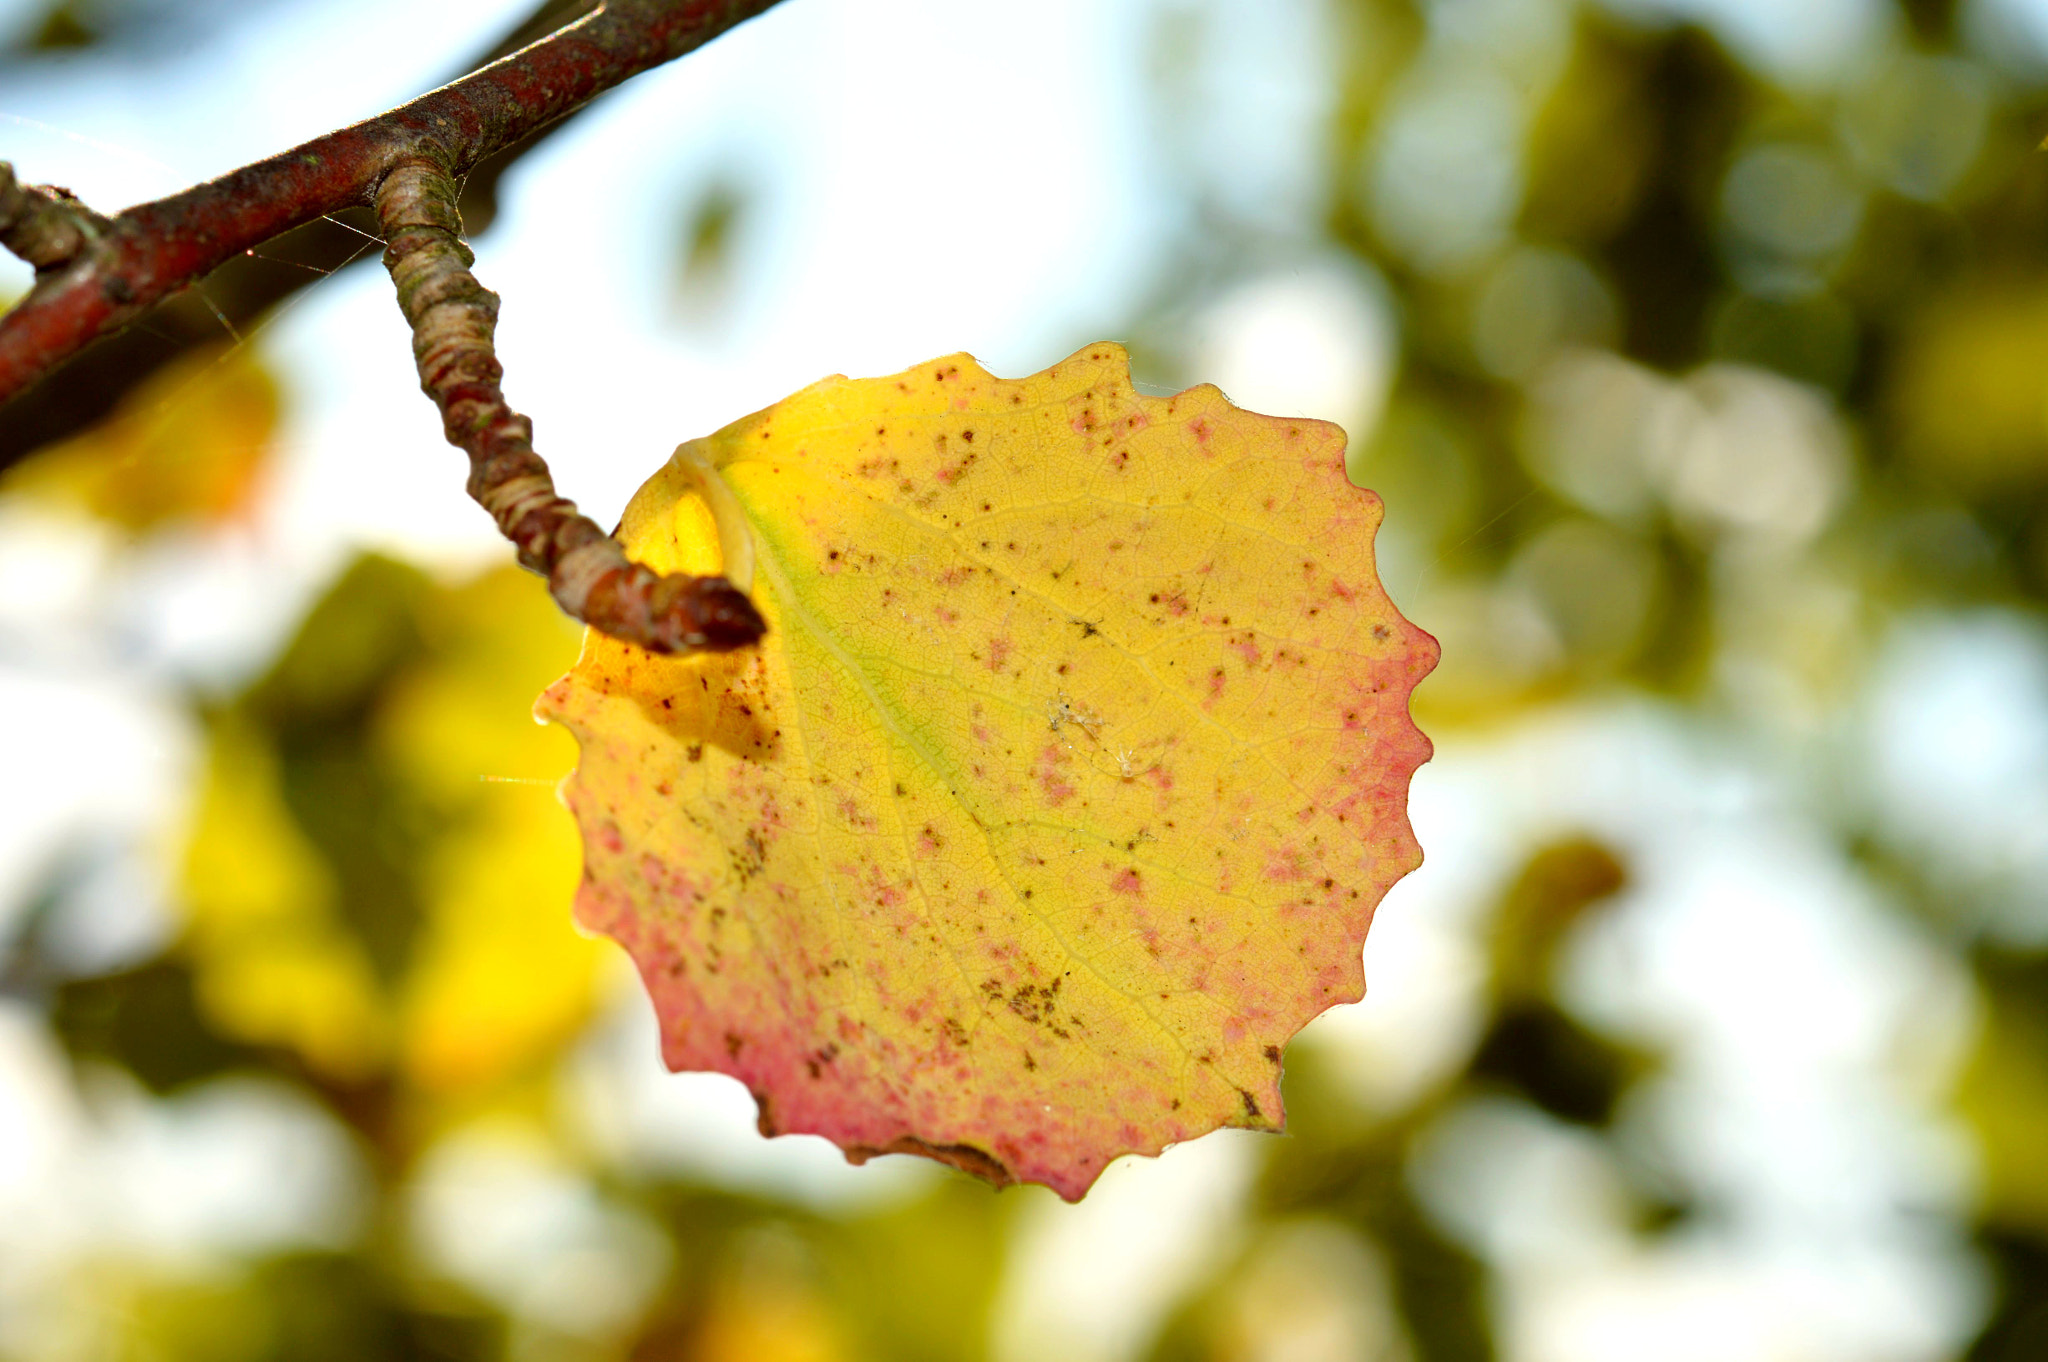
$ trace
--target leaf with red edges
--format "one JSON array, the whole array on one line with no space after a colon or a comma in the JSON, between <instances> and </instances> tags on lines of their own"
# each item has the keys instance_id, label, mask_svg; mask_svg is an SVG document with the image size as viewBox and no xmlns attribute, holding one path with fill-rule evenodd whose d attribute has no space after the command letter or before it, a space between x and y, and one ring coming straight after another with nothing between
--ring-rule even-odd
<instances>
[{"instance_id":1,"label":"leaf with red edges","mask_svg":"<svg viewBox=\"0 0 2048 1362\"><path fill-rule=\"evenodd\" d=\"M1221 1126L1279 1129L1281 1048L1307 1020L1364 992L1360 949L1377 902L1421 857L1405 812L1409 778L1431 749L1408 715L1408 694L1436 662L1436 642L1398 615L1379 584L1371 552L1382 504L1346 480L1343 432L1328 423L1244 413L1208 385L1163 398L1134 391L1123 351L1102 343L1026 380L999 380L961 354L876 380L827 379L678 452L633 499L619 533L650 567L747 579L770 630L757 650L665 659L591 633L576 668L543 696L539 712L575 733L583 759L564 789L586 845L579 919L632 953L654 999L669 1067L730 1073L756 1094L763 1131L824 1134L857 1161L881 1152L924 1153L996 1182L1037 1181L1074 1200L1115 1156L1156 1151Z\"/></svg>"}]
</instances>

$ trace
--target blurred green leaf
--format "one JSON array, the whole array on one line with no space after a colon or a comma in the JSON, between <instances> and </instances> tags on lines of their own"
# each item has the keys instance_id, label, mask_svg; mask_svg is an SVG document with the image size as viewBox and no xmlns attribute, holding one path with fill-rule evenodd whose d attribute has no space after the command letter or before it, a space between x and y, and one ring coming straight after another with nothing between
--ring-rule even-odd
<instances>
[{"instance_id":1,"label":"blurred green leaf","mask_svg":"<svg viewBox=\"0 0 2048 1362\"><path fill-rule=\"evenodd\" d=\"M165 1093L256 1060L255 1052L224 1039L208 1024L197 1004L190 970L181 961L158 960L115 974L68 981L58 987L51 1009L51 1026L73 1056L111 1061L127 1069L154 1092Z\"/></svg>"}]
</instances>

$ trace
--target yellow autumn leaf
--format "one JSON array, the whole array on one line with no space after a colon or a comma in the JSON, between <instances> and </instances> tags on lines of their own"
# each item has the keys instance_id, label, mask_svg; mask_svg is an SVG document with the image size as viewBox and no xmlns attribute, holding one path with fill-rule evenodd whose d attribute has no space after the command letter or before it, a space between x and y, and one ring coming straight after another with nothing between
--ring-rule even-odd
<instances>
[{"instance_id":1,"label":"yellow autumn leaf","mask_svg":"<svg viewBox=\"0 0 2048 1362\"><path fill-rule=\"evenodd\" d=\"M1408 694L1436 660L1435 642L1394 611L1372 565L1380 500L1346 481L1342 431L1328 423L1251 415L1206 385L1166 398L1136 393L1123 351L1105 343L1023 381L998 380L961 354L878 380L827 379L678 453L632 500L619 532L630 552L659 570L722 571L750 588L770 628L762 647L739 654L663 659L596 634L538 708L578 738L582 763L563 789L585 839L578 917L632 953L654 998L669 1066L731 1073L756 1094L763 1131L821 1133L858 1161L881 1152L922 1152L999 1182L1036 1181L1077 1199L1111 1159L1230 1127L1279 1128L1281 1046L1314 1015L1362 995L1361 943L1379 898L1421 858L1405 812L1409 779L1430 748L1408 716Z\"/></svg>"},{"instance_id":2,"label":"yellow autumn leaf","mask_svg":"<svg viewBox=\"0 0 2048 1362\"><path fill-rule=\"evenodd\" d=\"M560 904L577 882L576 834L549 790L573 756L565 736L526 719L534 682L558 668L573 632L536 577L507 567L429 596L422 626L434 643L434 660L399 679L377 715L377 747L389 767L446 814L419 870L425 916L400 996L402 1069L412 1086L435 1094L473 1089L513 1074L576 1035L594 1007L596 945L561 920Z\"/></svg>"},{"instance_id":3,"label":"yellow autumn leaf","mask_svg":"<svg viewBox=\"0 0 2048 1362\"><path fill-rule=\"evenodd\" d=\"M1910 463L1967 494L2010 493L2048 480L2048 408L2044 408L2038 376L2048 357L2048 287L2035 278L1998 278L1974 286L1940 290L1911 326L1904 328L1887 394L1899 449Z\"/></svg>"},{"instance_id":4,"label":"yellow autumn leaf","mask_svg":"<svg viewBox=\"0 0 2048 1362\"><path fill-rule=\"evenodd\" d=\"M451 587L391 560L363 559L334 584L269 673L213 720L209 766L185 847L181 893L188 912L185 948L206 1019L226 1037L294 1052L314 1074L348 1085L395 1077L406 1092L433 1101L486 1095L543 1065L580 1031L595 1004L597 946L561 919L560 904L577 882L576 834L549 789L572 755L564 735L530 722L532 690L561 668L576 636L535 577L508 567Z\"/></svg>"},{"instance_id":5,"label":"yellow autumn leaf","mask_svg":"<svg viewBox=\"0 0 2048 1362\"><path fill-rule=\"evenodd\" d=\"M221 1034L243 1042L294 1050L317 1072L360 1082L382 1065L391 1040L370 962L339 921L333 874L297 827L280 793L275 753L253 727L231 715L218 720L181 867L188 939L200 1004Z\"/></svg>"},{"instance_id":6,"label":"yellow autumn leaf","mask_svg":"<svg viewBox=\"0 0 2048 1362\"><path fill-rule=\"evenodd\" d=\"M169 364L130 393L106 421L37 453L7 473L0 489L79 510L135 534L177 520L222 521L245 508L271 450L280 405L277 384L251 348L206 347Z\"/></svg>"},{"instance_id":7,"label":"yellow autumn leaf","mask_svg":"<svg viewBox=\"0 0 2048 1362\"><path fill-rule=\"evenodd\" d=\"M1988 1017L1979 1034L1977 1047L1958 1084L1957 1105L1975 1130L1980 1166L1979 1193L1983 1217L1997 1224L2048 1231L2048 1169L2041 1152L2048 1147L2048 1012L2038 1002L1995 989L1986 991Z\"/></svg>"}]
</instances>

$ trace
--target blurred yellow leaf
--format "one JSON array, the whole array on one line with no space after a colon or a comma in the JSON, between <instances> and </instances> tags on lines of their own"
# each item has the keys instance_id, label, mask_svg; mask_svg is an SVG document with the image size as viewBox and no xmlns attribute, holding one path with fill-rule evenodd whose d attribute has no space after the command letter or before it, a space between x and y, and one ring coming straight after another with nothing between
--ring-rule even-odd
<instances>
[{"instance_id":1,"label":"blurred yellow leaf","mask_svg":"<svg viewBox=\"0 0 2048 1362\"><path fill-rule=\"evenodd\" d=\"M771 633L758 651L663 659L592 634L576 667L540 704L582 744L582 763L565 790L585 837L580 920L625 944L651 987L671 1067L731 1072L757 1094L763 1130L827 1134L857 1161L880 1152L922 1152L999 1182L1036 1180L1077 1199L1110 1160L1228 1126L1278 1128L1280 1048L1312 1016L1363 993L1360 948L1376 902L1420 857L1406 818L1407 782L1430 748L1408 717L1408 693L1436 661L1435 643L1394 611L1373 569L1379 499L1345 480L1343 432L1325 423L1240 412L1211 386L1159 398L1135 392L1120 348L1096 344L1031 379L1001 381L961 354L879 380L828 379L680 451L629 505L620 535L651 566L750 578Z\"/></svg>"},{"instance_id":2,"label":"blurred yellow leaf","mask_svg":"<svg viewBox=\"0 0 2048 1362\"><path fill-rule=\"evenodd\" d=\"M1618 893L1627 883L1627 869L1607 846L1589 837L1575 836L1544 846L1531 855L1504 898L1495 927L1492 953L1494 986L1499 997L1517 1002L1549 995L1559 944L1589 909Z\"/></svg>"},{"instance_id":3,"label":"blurred yellow leaf","mask_svg":"<svg viewBox=\"0 0 2048 1362\"><path fill-rule=\"evenodd\" d=\"M577 881L575 833L552 791L573 753L565 736L531 722L531 695L574 651L575 633L535 578L508 568L451 588L387 560L366 559L348 572L316 607L275 667L214 724L211 766L185 856L188 945L201 1002L224 1035L295 1050L314 1071L350 1083L390 1072L427 1096L479 1090L545 1060L579 1031L593 1004L597 946L564 920L559 908Z\"/></svg>"},{"instance_id":4,"label":"blurred yellow leaf","mask_svg":"<svg viewBox=\"0 0 2048 1362\"><path fill-rule=\"evenodd\" d=\"M575 1033L592 1007L597 943L576 933L562 918L561 905L574 891L580 863L574 828L554 796L555 781L574 759L574 747L560 731L530 722L534 678L547 678L574 646L575 630L532 576L506 568L429 599L423 624L436 659L396 685L377 719L379 749L406 781L452 813L421 867L425 920L402 996L405 1069L413 1084L432 1091L470 1087L501 1077Z\"/></svg>"},{"instance_id":5,"label":"blurred yellow leaf","mask_svg":"<svg viewBox=\"0 0 2048 1362\"><path fill-rule=\"evenodd\" d=\"M2044 400L2041 373L2048 368L2048 289L2039 281L2001 281L1945 291L1906 332L1892 395L1903 449L1914 462L1966 492L1995 492L2048 481L2048 400Z\"/></svg>"},{"instance_id":6,"label":"blurred yellow leaf","mask_svg":"<svg viewBox=\"0 0 2048 1362\"><path fill-rule=\"evenodd\" d=\"M2048 1016L2035 999L2024 1003L1995 989L1986 991L1988 1009L1977 1052L1966 1069L1959 1088L1958 1104L1976 1131L1982 1163L1983 1218L2008 1226L2026 1226L2048 1234Z\"/></svg>"},{"instance_id":7,"label":"blurred yellow leaf","mask_svg":"<svg viewBox=\"0 0 2048 1362\"><path fill-rule=\"evenodd\" d=\"M314 1070L342 1080L361 1080L381 1063L390 1040L369 961L336 915L334 877L293 821L279 793L275 757L261 737L244 723L230 717L216 724L208 768L183 861L184 892L199 1001L223 1036L296 1051Z\"/></svg>"},{"instance_id":8,"label":"blurred yellow leaf","mask_svg":"<svg viewBox=\"0 0 2048 1362\"><path fill-rule=\"evenodd\" d=\"M272 446L280 405L277 384L250 347L207 347L181 357L132 390L107 420L22 462L0 479L0 489L79 510L134 534L180 520L222 521L246 507Z\"/></svg>"},{"instance_id":9,"label":"blurred yellow leaf","mask_svg":"<svg viewBox=\"0 0 2048 1362\"><path fill-rule=\"evenodd\" d=\"M841 1328L793 1243L772 1232L743 1237L725 1274L709 1294L705 1314L682 1356L690 1362L840 1362L851 1355Z\"/></svg>"}]
</instances>

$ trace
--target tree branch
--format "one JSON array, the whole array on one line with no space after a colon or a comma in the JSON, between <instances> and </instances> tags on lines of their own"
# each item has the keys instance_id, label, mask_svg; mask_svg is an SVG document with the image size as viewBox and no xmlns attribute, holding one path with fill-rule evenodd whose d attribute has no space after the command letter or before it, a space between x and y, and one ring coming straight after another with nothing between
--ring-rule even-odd
<instances>
[{"instance_id":1,"label":"tree branch","mask_svg":"<svg viewBox=\"0 0 2048 1362\"><path fill-rule=\"evenodd\" d=\"M594 12L504 59L397 109L161 200L102 219L64 191L16 184L11 168L0 162L0 242L37 266L35 287L0 323L0 404L25 389L93 340L125 326L153 304L248 249L327 214L374 199L387 244L386 259L412 327L423 387L441 409L448 439L471 455L470 493L490 511L525 566L548 577L552 594L566 612L615 637L663 653L739 647L758 639L764 624L746 597L721 578L663 577L627 560L617 543L556 493L546 465L532 449L530 424L505 405L492 341L498 300L474 280L456 209L456 180L478 161L530 135L640 71L676 58L777 2L772 0L610 0Z\"/></svg>"},{"instance_id":2,"label":"tree branch","mask_svg":"<svg viewBox=\"0 0 2048 1362\"><path fill-rule=\"evenodd\" d=\"M682 55L771 5L777 0L613 0L594 13L488 67L376 118L345 128L181 193L123 211L82 251L40 277L31 292L0 321L0 404L99 336L125 326L153 302L196 281L220 263L294 227L368 199L391 166L424 154L458 178L480 159L546 125L634 75Z\"/></svg>"},{"instance_id":3,"label":"tree branch","mask_svg":"<svg viewBox=\"0 0 2048 1362\"><path fill-rule=\"evenodd\" d=\"M311 284L373 256L360 234L374 231L374 218L364 206L309 222L267 242L260 253L231 258L191 289L166 297L121 332L104 336L62 366L62 381L46 376L8 402L0 426L0 472L43 446L73 435L108 417L124 396L182 354L220 343L224 330L247 332L267 313ZM461 180L458 204L470 238L486 232L497 215L501 179L514 166L589 109L588 104L477 162ZM442 83L452 82L528 46L596 9L598 0L540 0L520 22L449 72ZM0 53L0 86L7 81L8 56Z\"/></svg>"}]
</instances>

